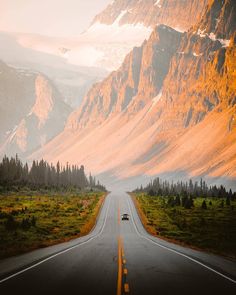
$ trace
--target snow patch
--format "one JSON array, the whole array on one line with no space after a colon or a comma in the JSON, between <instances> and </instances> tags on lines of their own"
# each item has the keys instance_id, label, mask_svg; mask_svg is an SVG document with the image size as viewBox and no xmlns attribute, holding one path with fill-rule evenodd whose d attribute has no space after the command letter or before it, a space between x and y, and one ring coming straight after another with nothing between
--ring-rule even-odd
<instances>
[{"instance_id":1,"label":"snow patch","mask_svg":"<svg viewBox=\"0 0 236 295\"><path fill-rule=\"evenodd\" d=\"M230 43L230 40L226 39L220 39L216 38L216 35L212 32L209 34L205 33L205 30L207 29L202 30L198 29L197 34L202 38L206 37L207 36L213 41L219 41L222 45L224 47L228 47Z\"/></svg>"},{"instance_id":2,"label":"snow patch","mask_svg":"<svg viewBox=\"0 0 236 295\"><path fill-rule=\"evenodd\" d=\"M162 90L160 90L159 94L155 97L152 99L152 103L148 111L148 113L151 111L158 102L159 101L161 100L162 94Z\"/></svg>"},{"instance_id":3,"label":"snow patch","mask_svg":"<svg viewBox=\"0 0 236 295\"><path fill-rule=\"evenodd\" d=\"M160 2L160 0L157 0L154 4L154 6L158 6L159 8L163 7L159 4Z\"/></svg>"},{"instance_id":4,"label":"snow patch","mask_svg":"<svg viewBox=\"0 0 236 295\"><path fill-rule=\"evenodd\" d=\"M183 33L187 31L178 27L173 27L173 29L181 33Z\"/></svg>"},{"instance_id":5,"label":"snow patch","mask_svg":"<svg viewBox=\"0 0 236 295\"><path fill-rule=\"evenodd\" d=\"M17 41L21 46L60 57L70 64L81 66L96 67L106 69L110 71L117 69L122 63L125 57L133 48L133 47L140 46L144 40L149 38L154 28L145 26L143 23L131 24L119 24L120 21L129 10L129 8L126 10L122 10L121 12L115 20L113 24L109 25L98 22L95 23L84 32L76 37L67 39L63 38L52 38L33 36L26 34L21 34L17 35Z\"/></svg>"},{"instance_id":6,"label":"snow patch","mask_svg":"<svg viewBox=\"0 0 236 295\"><path fill-rule=\"evenodd\" d=\"M157 96L152 99L152 107L157 104L157 102L161 99L162 95L162 89Z\"/></svg>"},{"instance_id":7,"label":"snow patch","mask_svg":"<svg viewBox=\"0 0 236 295\"><path fill-rule=\"evenodd\" d=\"M206 37L207 34L205 34L206 29L203 30L199 29L198 28L197 34L202 38Z\"/></svg>"},{"instance_id":8,"label":"snow patch","mask_svg":"<svg viewBox=\"0 0 236 295\"><path fill-rule=\"evenodd\" d=\"M209 38L214 41L218 41L217 40L221 43L223 47L228 47L230 43L230 40L224 39L217 39L215 34L212 32L209 34Z\"/></svg>"},{"instance_id":9,"label":"snow patch","mask_svg":"<svg viewBox=\"0 0 236 295\"><path fill-rule=\"evenodd\" d=\"M70 64L87 65L106 68L107 70L111 71L118 68L127 54L129 52L136 46L140 46L145 39L148 39L152 32L152 27L147 27L140 23L134 25L130 24L119 25L119 21L127 11L125 10L117 17L115 22L111 25L103 24L99 22L93 24L87 31L80 35L78 45L71 49L71 50L68 54L68 60Z\"/></svg>"},{"instance_id":10,"label":"snow patch","mask_svg":"<svg viewBox=\"0 0 236 295\"><path fill-rule=\"evenodd\" d=\"M196 58L197 57L204 55L201 53L197 54L196 52L193 52L193 54Z\"/></svg>"},{"instance_id":11,"label":"snow patch","mask_svg":"<svg viewBox=\"0 0 236 295\"><path fill-rule=\"evenodd\" d=\"M127 10L123 10L123 12L122 10L119 16L118 16L113 24L114 25L119 25L119 23L120 21L127 12Z\"/></svg>"}]
</instances>

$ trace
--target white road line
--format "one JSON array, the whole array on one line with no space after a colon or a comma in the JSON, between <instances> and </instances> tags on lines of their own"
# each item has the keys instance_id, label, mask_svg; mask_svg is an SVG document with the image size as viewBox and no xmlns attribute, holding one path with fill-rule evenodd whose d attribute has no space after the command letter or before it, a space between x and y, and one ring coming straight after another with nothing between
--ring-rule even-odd
<instances>
[{"instance_id":1,"label":"white road line","mask_svg":"<svg viewBox=\"0 0 236 295\"><path fill-rule=\"evenodd\" d=\"M131 210L130 200L126 199L128 205L131 217L131 219L137 234L142 238L143 238L156 245L159 247L163 248L179 255L186 258L191 261L196 263L207 269L224 278L235 284L236 284L236 280L235 280L220 272L212 268L197 260L191 257L176 250L170 248L166 246L162 245L148 237L146 237L140 233L134 220L133 215L132 208Z\"/></svg>"},{"instance_id":2,"label":"white road line","mask_svg":"<svg viewBox=\"0 0 236 295\"><path fill-rule=\"evenodd\" d=\"M103 225L101 229L97 235L91 237L87 240L78 244L68 248L50 256L49 257L38 262L26 268L11 275L7 277L0 280L0 284L6 281L23 273L38 266L43 263L56 257L67 252L79 247L90 242L101 235L103 232L106 222L110 205L110 196L109 199L105 215L105 217Z\"/></svg>"}]
</instances>

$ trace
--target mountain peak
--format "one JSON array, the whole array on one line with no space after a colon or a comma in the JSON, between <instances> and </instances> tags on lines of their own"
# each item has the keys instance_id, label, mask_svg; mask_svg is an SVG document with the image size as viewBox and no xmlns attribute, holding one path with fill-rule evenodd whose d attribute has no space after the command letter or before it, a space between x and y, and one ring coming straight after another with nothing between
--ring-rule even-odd
<instances>
[{"instance_id":1,"label":"mountain peak","mask_svg":"<svg viewBox=\"0 0 236 295\"><path fill-rule=\"evenodd\" d=\"M207 0L137 0L115 0L105 8L105 10L98 14L93 20L92 25L96 23L111 25L117 22L120 26L129 24L136 25L142 24L142 25L153 28L157 25L162 23L179 29L183 31L187 30L199 20L207 3ZM189 13L185 13L187 9Z\"/></svg>"},{"instance_id":2,"label":"mountain peak","mask_svg":"<svg viewBox=\"0 0 236 295\"><path fill-rule=\"evenodd\" d=\"M35 90L36 100L34 105L31 111L38 119L39 123L39 128L41 128L45 123L48 118L49 114L53 108L54 102L53 91L52 87L49 82L44 76L40 74L36 77L35 82Z\"/></svg>"}]
</instances>

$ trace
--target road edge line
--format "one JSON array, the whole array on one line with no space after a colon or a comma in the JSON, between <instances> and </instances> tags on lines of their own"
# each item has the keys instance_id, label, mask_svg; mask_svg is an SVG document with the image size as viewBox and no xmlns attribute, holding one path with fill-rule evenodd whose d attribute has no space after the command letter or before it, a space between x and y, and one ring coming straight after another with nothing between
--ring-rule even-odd
<instances>
[{"instance_id":1,"label":"road edge line","mask_svg":"<svg viewBox=\"0 0 236 295\"><path fill-rule=\"evenodd\" d=\"M106 222L110 205L110 199L109 197L107 208L106 210L104 222L101 229L98 233L97 235L91 237L87 240L78 244L75 245L51 255L51 256L48 257L32 265L4 278L0 280L0 284L25 272L38 266L43 263L48 261L60 255L70 251L83 245L93 240L101 235L104 229Z\"/></svg>"},{"instance_id":2,"label":"road edge line","mask_svg":"<svg viewBox=\"0 0 236 295\"><path fill-rule=\"evenodd\" d=\"M203 267L226 279L235 284L236 284L236 280L235 280L224 274L214 269L199 261L191 257L176 250L170 248L166 246L162 245L148 237L143 236L139 231L133 217L133 213L130 204L130 200L127 200L128 205L131 216L132 222L135 228L136 232L140 237L145 239L154 244L160 247L170 251L187 259L198 264Z\"/></svg>"}]
</instances>

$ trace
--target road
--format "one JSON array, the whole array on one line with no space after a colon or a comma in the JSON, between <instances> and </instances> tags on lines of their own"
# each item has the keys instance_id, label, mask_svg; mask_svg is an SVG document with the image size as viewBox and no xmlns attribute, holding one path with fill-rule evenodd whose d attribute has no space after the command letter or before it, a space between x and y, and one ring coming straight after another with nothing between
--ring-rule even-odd
<instances>
[{"instance_id":1,"label":"road","mask_svg":"<svg viewBox=\"0 0 236 295\"><path fill-rule=\"evenodd\" d=\"M149 235L144 229L140 221L131 198L125 193L110 193L106 199L95 227L90 234L70 242L43 249L37 250L31 253L0 261L0 294L4 295L13 294L97 294L110 295L133 294L137 295L176 294L236 294L236 264L223 258L174 245ZM130 221L122 221L119 216L123 213L130 214Z\"/></svg>"}]
</instances>

